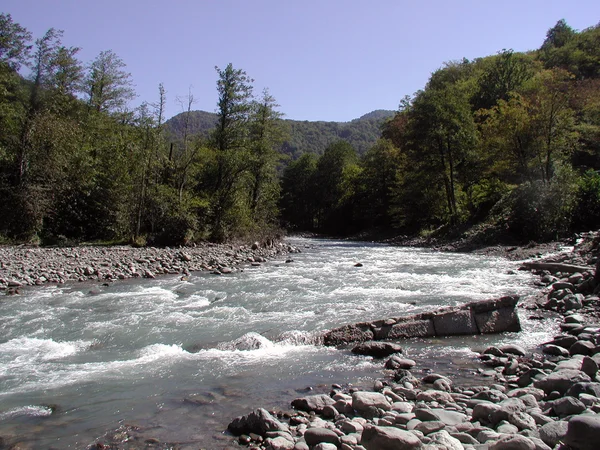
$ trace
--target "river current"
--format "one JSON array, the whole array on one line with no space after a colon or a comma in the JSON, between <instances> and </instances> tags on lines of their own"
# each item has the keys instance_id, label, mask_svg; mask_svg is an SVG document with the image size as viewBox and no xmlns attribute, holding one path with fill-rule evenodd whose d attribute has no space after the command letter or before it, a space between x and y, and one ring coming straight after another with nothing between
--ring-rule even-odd
<instances>
[{"instance_id":1,"label":"river current","mask_svg":"<svg viewBox=\"0 0 600 450\"><path fill-rule=\"evenodd\" d=\"M27 289L22 295L0 299L0 435L35 448L85 448L110 431L129 424L141 428L146 436L165 442L189 442L207 448L225 447L231 438L223 433L231 419L258 407L287 409L292 399L305 394L307 386L326 393L332 383L370 384L382 375L382 361L352 355L349 350L317 346L319 332L349 323L411 314L430 309L509 294L529 295L534 291L530 273L516 271L517 263L500 258L354 242L295 238L290 241L303 252L287 256L294 261L279 259L224 276L195 272L186 281L172 275L150 280L121 281L107 286L83 283ZM416 371L428 369L469 377L479 366L474 352L488 345L515 341L514 332L501 335L405 341L405 354L418 362ZM523 331L518 335L519 344L531 348L550 338L553 331L522 314Z\"/></svg>"}]
</instances>

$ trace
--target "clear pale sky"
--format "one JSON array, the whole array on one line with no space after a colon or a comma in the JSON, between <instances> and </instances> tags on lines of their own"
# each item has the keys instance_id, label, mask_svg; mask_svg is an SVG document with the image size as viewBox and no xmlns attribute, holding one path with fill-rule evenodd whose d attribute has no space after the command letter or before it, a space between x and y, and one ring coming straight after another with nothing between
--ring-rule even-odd
<instances>
[{"instance_id":1,"label":"clear pale sky","mask_svg":"<svg viewBox=\"0 0 600 450\"><path fill-rule=\"evenodd\" d=\"M164 83L168 98L167 117L182 112L175 97L186 96L190 87L196 100L194 108L215 112L217 99L215 66L224 67L230 62L254 78L255 94L267 87L281 106L280 110L290 119L348 121L376 109L397 109L400 99L424 86L430 74L446 61L490 55L506 48L522 51L538 48L544 40L546 32L561 18L578 31L600 22L600 0L480 0L476 1L322 0L1 0L0 12L11 14L14 20L39 37L50 27L64 30L63 45L81 47L80 60L90 62L100 51L111 49L123 59L132 75L138 97L132 107L144 101L156 102L159 82Z\"/></svg>"}]
</instances>

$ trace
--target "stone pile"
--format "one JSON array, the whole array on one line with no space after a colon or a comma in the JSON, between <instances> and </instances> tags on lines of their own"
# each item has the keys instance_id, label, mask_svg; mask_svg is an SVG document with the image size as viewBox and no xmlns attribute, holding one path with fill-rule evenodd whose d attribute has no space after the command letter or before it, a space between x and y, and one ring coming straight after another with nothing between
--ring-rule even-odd
<instances>
[{"instance_id":1,"label":"stone pile","mask_svg":"<svg viewBox=\"0 0 600 450\"><path fill-rule=\"evenodd\" d=\"M243 264L259 265L266 260L282 254L298 252L299 250L287 244L279 243L243 245L219 244L204 243L199 245L176 248L169 248L117 246L106 247L88 246L53 248L13 246L0 247L0 290L4 290L8 293L17 293L18 289L23 286L56 283L60 284L72 281L107 281L140 277L153 278L160 274L180 274L187 275L194 271L207 271L217 274L225 274L233 272L235 268Z\"/></svg>"},{"instance_id":2,"label":"stone pile","mask_svg":"<svg viewBox=\"0 0 600 450\"><path fill-rule=\"evenodd\" d=\"M293 412L273 413L260 409L234 420L229 426L229 431L239 437L239 442L258 449L288 450L363 450L410 449L545 450L549 449L596 450L600 447L600 383L597 377L600 360L600 326L574 322L568 316L562 326L565 333L555 337L553 345L568 351L560 355L527 354L519 345L507 345L501 348L491 347L485 350L480 358L492 371L481 371L487 378L479 385L457 387L450 378L433 373L419 378L412 373L416 362L399 356L400 349L385 362L389 377L375 382L374 391L360 391L335 385L330 394L311 395L292 400Z\"/></svg>"}]
</instances>

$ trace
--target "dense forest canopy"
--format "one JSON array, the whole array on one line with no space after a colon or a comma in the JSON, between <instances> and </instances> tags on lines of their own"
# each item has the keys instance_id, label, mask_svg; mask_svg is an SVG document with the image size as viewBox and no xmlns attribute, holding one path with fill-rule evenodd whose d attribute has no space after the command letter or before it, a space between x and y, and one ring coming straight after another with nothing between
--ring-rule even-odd
<instances>
[{"instance_id":1,"label":"dense forest canopy","mask_svg":"<svg viewBox=\"0 0 600 450\"><path fill-rule=\"evenodd\" d=\"M381 228L403 233L477 225L522 239L551 239L573 230L598 227L600 213L600 25L577 32L562 20L549 30L540 49L524 53L502 50L493 56L444 63L415 95L404 97L397 112L375 111L348 123L285 121L277 103L268 90L255 94L250 76L231 64L215 71L218 100L215 114L193 110L193 93L178 99L184 112L165 121L166 88L159 84L156 96L134 109L127 108L135 93L124 61L108 49L89 62L78 60L79 48L64 46L60 30L51 29L36 39L7 13L0 16L0 241L54 244L88 241L128 241L138 244L175 245L202 239L224 240L239 237L266 238L284 228L340 235Z\"/></svg>"}]
</instances>

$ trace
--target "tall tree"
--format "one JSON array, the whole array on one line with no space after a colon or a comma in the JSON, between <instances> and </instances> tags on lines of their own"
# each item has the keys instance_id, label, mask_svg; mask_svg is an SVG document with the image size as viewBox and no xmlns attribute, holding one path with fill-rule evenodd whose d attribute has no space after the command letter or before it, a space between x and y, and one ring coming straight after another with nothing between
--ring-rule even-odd
<instances>
[{"instance_id":1,"label":"tall tree","mask_svg":"<svg viewBox=\"0 0 600 450\"><path fill-rule=\"evenodd\" d=\"M273 223L277 215L277 202L279 194L276 167L280 157L277 150L285 138L285 132L281 118L283 114L277 111L278 105L274 97L265 89L260 100L254 102L253 109L250 119L250 133L251 149L249 173L250 177L250 208L253 219L259 226L263 226L267 223Z\"/></svg>"},{"instance_id":2,"label":"tall tree","mask_svg":"<svg viewBox=\"0 0 600 450\"><path fill-rule=\"evenodd\" d=\"M123 109L129 101L133 99L135 95L131 79L131 74L125 71L126 64L111 50L101 52L91 64L88 69L88 73L85 82L89 105L98 112L114 112Z\"/></svg>"},{"instance_id":3,"label":"tall tree","mask_svg":"<svg viewBox=\"0 0 600 450\"><path fill-rule=\"evenodd\" d=\"M213 199L212 203L213 225L213 238L220 240L225 239L237 222L243 218L243 212L235 211L236 206L240 206L237 188L242 177L248 169L249 151L248 139L249 133L249 120L252 109L252 80L242 69L234 69L231 63L224 69L215 68L218 74L217 88L218 96L217 125L213 138L216 152L216 168Z\"/></svg>"}]
</instances>

